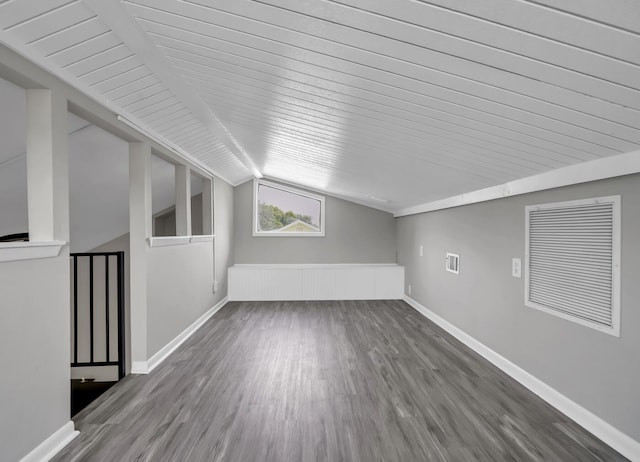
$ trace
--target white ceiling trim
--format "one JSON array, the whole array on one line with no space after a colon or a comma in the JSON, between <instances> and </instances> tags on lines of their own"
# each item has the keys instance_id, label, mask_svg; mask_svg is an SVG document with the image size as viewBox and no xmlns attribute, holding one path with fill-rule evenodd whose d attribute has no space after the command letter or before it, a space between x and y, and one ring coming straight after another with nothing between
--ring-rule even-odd
<instances>
[{"instance_id":1,"label":"white ceiling trim","mask_svg":"<svg viewBox=\"0 0 640 462\"><path fill-rule=\"evenodd\" d=\"M401 209L394 212L394 217L399 217L429 212L514 196L555 188L611 178L626 175L640 173L640 150L572 165L495 186L474 191L427 203Z\"/></svg>"}]
</instances>

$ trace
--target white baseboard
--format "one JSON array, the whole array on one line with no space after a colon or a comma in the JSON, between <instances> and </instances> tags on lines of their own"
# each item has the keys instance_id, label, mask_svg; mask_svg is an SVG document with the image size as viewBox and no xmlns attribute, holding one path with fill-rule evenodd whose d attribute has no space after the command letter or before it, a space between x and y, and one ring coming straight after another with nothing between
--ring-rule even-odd
<instances>
[{"instance_id":1,"label":"white baseboard","mask_svg":"<svg viewBox=\"0 0 640 462\"><path fill-rule=\"evenodd\" d=\"M405 295L404 301L424 316L429 319L470 348L479 354L513 378L561 412L573 420L624 456L633 461L640 461L640 443L559 392L480 342L416 301Z\"/></svg>"},{"instance_id":2,"label":"white baseboard","mask_svg":"<svg viewBox=\"0 0 640 462\"><path fill-rule=\"evenodd\" d=\"M228 302L228 297L226 297L210 309L171 341L146 361L132 361L131 374L148 374L157 367L173 352L192 335L209 319Z\"/></svg>"},{"instance_id":3,"label":"white baseboard","mask_svg":"<svg viewBox=\"0 0 640 462\"><path fill-rule=\"evenodd\" d=\"M136 375L144 375L149 373L147 362L148 361L132 361L132 365L130 373Z\"/></svg>"},{"instance_id":4,"label":"white baseboard","mask_svg":"<svg viewBox=\"0 0 640 462\"><path fill-rule=\"evenodd\" d=\"M80 433L75 430L74 423L69 421L24 457L22 458L20 462L46 462L51 459L71 441Z\"/></svg>"}]
</instances>

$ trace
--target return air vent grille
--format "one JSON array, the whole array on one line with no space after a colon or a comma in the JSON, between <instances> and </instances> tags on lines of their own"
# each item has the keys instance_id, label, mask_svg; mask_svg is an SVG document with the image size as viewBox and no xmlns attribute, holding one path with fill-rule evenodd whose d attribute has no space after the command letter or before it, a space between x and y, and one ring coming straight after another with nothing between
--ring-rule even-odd
<instances>
[{"instance_id":1,"label":"return air vent grille","mask_svg":"<svg viewBox=\"0 0 640 462\"><path fill-rule=\"evenodd\" d=\"M619 304L618 300L619 274L619 196L601 198L526 207L526 277L525 304L606 332L619 336Z\"/></svg>"},{"instance_id":2,"label":"return air vent grille","mask_svg":"<svg viewBox=\"0 0 640 462\"><path fill-rule=\"evenodd\" d=\"M459 264L460 258L458 254L448 253L446 255L446 269L447 271L455 274L459 274Z\"/></svg>"}]
</instances>

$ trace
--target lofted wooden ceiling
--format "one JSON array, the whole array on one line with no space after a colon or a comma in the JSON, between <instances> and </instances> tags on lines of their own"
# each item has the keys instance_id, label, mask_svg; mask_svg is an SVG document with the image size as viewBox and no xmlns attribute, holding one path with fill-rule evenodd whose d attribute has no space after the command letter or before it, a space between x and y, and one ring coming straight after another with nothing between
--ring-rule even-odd
<instances>
[{"instance_id":1,"label":"lofted wooden ceiling","mask_svg":"<svg viewBox=\"0 0 640 462\"><path fill-rule=\"evenodd\" d=\"M511 181L580 162L640 149L640 2L633 0L600 1L596 0L333 0L76 0L0 0L0 40L34 60L160 138L188 153L235 185L257 174L305 186L391 211Z\"/></svg>"}]
</instances>

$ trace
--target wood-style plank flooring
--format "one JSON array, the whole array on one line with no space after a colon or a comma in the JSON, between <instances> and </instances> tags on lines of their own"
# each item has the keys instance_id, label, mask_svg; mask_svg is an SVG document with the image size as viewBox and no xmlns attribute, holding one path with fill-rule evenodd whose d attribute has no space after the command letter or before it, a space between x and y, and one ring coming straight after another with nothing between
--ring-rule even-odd
<instances>
[{"instance_id":1,"label":"wood-style plank flooring","mask_svg":"<svg viewBox=\"0 0 640 462\"><path fill-rule=\"evenodd\" d=\"M149 376L129 376L75 417L76 426L82 433L53 460L58 462L91 461L241 461L364 461L616 461L625 459L401 301L333 302L230 302Z\"/></svg>"}]
</instances>

